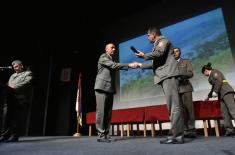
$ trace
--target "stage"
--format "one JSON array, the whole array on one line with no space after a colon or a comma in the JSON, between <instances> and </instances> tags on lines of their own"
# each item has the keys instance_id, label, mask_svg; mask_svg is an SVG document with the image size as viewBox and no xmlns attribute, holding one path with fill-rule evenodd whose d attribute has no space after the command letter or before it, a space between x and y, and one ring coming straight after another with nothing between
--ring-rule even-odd
<instances>
[{"instance_id":1,"label":"stage","mask_svg":"<svg viewBox=\"0 0 235 155\"><path fill-rule=\"evenodd\" d=\"M127 138L125 137L115 136L112 138L117 140L109 143L101 143L96 141L97 137L95 136L90 137L86 136L83 136L79 138L75 138L71 136L58 136L50 137L46 136L42 137L24 137L20 138L19 142L11 143L0 143L0 155L174 155L199 155L203 154L214 155L235 155L235 138L229 137L223 137L217 138L214 136L210 136L206 139L203 135L199 135L196 139L185 139L186 143L182 144L160 144L160 140L164 140L165 136L159 137L160 136L152 137L146 137L138 136Z\"/></svg>"}]
</instances>

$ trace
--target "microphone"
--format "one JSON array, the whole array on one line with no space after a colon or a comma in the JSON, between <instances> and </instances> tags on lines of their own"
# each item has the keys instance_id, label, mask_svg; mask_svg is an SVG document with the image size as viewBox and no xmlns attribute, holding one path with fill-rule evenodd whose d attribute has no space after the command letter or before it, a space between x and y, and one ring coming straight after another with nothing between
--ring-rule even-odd
<instances>
[{"instance_id":1,"label":"microphone","mask_svg":"<svg viewBox=\"0 0 235 155\"><path fill-rule=\"evenodd\" d=\"M1 70L6 69L12 69L12 66L2 66L4 67L0 67Z\"/></svg>"},{"instance_id":2,"label":"microphone","mask_svg":"<svg viewBox=\"0 0 235 155\"><path fill-rule=\"evenodd\" d=\"M138 54L140 52L133 46L130 47L130 48L133 52Z\"/></svg>"}]
</instances>

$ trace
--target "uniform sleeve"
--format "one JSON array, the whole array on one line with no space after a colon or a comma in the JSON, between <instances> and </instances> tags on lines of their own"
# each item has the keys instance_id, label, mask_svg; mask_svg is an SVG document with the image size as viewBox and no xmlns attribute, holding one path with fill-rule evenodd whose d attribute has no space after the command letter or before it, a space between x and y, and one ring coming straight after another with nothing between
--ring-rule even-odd
<instances>
[{"instance_id":1,"label":"uniform sleeve","mask_svg":"<svg viewBox=\"0 0 235 155\"><path fill-rule=\"evenodd\" d=\"M213 91L216 91L214 92L219 93L221 89L223 82L222 76L219 72L215 72L215 74L214 72L212 76L213 76L215 80L214 83Z\"/></svg>"},{"instance_id":2,"label":"uniform sleeve","mask_svg":"<svg viewBox=\"0 0 235 155\"><path fill-rule=\"evenodd\" d=\"M128 68L128 64L125 64L117 63L110 59L104 56L100 56L102 57L99 59L100 66L101 65L108 68L115 70L127 70Z\"/></svg>"},{"instance_id":3,"label":"uniform sleeve","mask_svg":"<svg viewBox=\"0 0 235 155\"><path fill-rule=\"evenodd\" d=\"M183 75L183 77L184 79L188 79L192 77L193 77L193 69L191 63L188 61L186 61L186 66L187 64L186 69L186 71Z\"/></svg>"},{"instance_id":4,"label":"uniform sleeve","mask_svg":"<svg viewBox=\"0 0 235 155\"><path fill-rule=\"evenodd\" d=\"M214 90L214 85L212 85L210 92L208 94L208 98L212 98L213 88Z\"/></svg>"},{"instance_id":5,"label":"uniform sleeve","mask_svg":"<svg viewBox=\"0 0 235 155\"><path fill-rule=\"evenodd\" d=\"M162 39L156 46L155 45L153 51L151 53L147 53L144 55L144 59L147 60L152 60L156 58L161 57L165 54L166 54L168 45L169 43L166 39Z\"/></svg>"},{"instance_id":6,"label":"uniform sleeve","mask_svg":"<svg viewBox=\"0 0 235 155\"><path fill-rule=\"evenodd\" d=\"M153 67L152 63L150 64L141 64L143 65L139 68L146 69L152 69Z\"/></svg>"}]
</instances>

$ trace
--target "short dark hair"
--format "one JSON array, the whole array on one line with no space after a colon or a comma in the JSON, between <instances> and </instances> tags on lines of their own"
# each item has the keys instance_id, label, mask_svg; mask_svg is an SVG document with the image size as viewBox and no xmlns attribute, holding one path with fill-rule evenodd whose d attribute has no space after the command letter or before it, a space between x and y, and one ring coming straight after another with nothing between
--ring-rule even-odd
<instances>
[{"instance_id":1,"label":"short dark hair","mask_svg":"<svg viewBox=\"0 0 235 155\"><path fill-rule=\"evenodd\" d=\"M148 33L154 33L158 35L162 35L160 29L159 29L156 27L151 27L148 29Z\"/></svg>"},{"instance_id":2,"label":"short dark hair","mask_svg":"<svg viewBox=\"0 0 235 155\"><path fill-rule=\"evenodd\" d=\"M201 71L203 75L205 71L206 70L212 70L211 64L212 65L209 61L206 66L205 64L202 68L202 70Z\"/></svg>"},{"instance_id":3,"label":"short dark hair","mask_svg":"<svg viewBox=\"0 0 235 155\"><path fill-rule=\"evenodd\" d=\"M178 47L174 47L173 50L176 49L178 49L181 54L181 49Z\"/></svg>"}]
</instances>

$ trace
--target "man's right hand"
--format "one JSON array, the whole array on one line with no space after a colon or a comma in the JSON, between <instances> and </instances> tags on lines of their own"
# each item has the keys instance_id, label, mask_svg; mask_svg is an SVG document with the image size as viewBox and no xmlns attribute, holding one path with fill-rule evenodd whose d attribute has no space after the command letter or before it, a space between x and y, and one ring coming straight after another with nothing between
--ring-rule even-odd
<instances>
[{"instance_id":1,"label":"man's right hand","mask_svg":"<svg viewBox=\"0 0 235 155\"><path fill-rule=\"evenodd\" d=\"M134 69L138 67L138 63L136 62L131 62L133 63L129 63L128 66L129 67Z\"/></svg>"}]
</instances>

